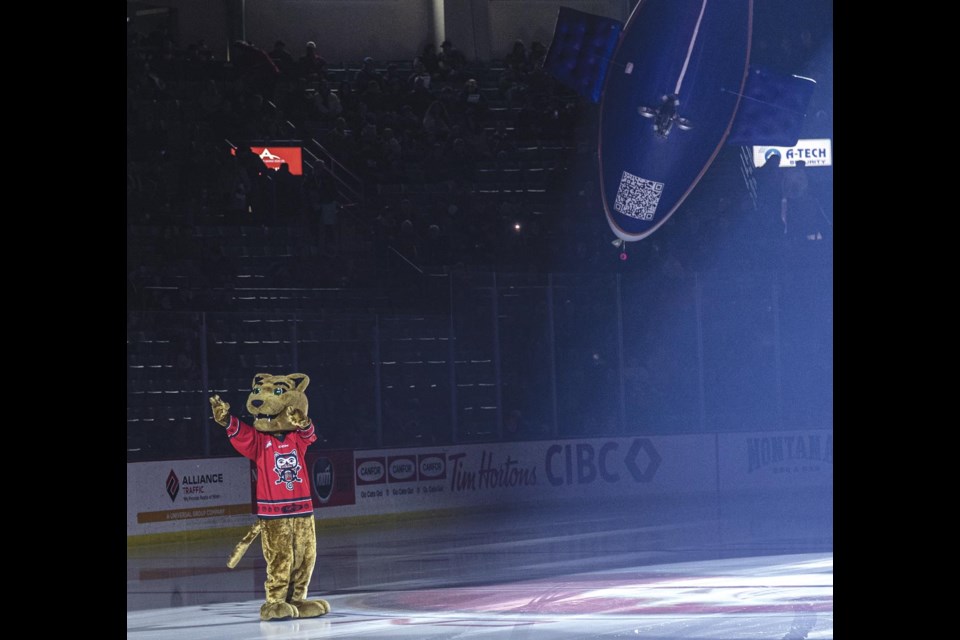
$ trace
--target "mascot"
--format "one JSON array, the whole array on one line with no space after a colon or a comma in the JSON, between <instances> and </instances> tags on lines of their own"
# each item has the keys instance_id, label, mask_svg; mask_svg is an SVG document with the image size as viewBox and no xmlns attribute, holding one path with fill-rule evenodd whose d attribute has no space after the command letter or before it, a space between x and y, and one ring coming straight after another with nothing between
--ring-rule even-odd
<instances>
[{"instance_id":1,"label":"mascot","mask_svg":"<svg viewBox=\"0 0 960 640\"><path fill-rule=\"evenodd\" d=\"M235 566L257 535L262 535L263 554L266 561L266 601L260 609L260 620L314 617L326 614L331 610L327 601L305 599L316 560L316 535L309 475L304 469L306 448L317 439L312 421L307 415L308 401L304 393L310 378L303 374L276 375L256 374L245 408L255 418L252 427L230 414L230 406L217 395L210 399L214 420L224 427L232 445L237 451L254 462L257 470L256 491L258 521L237 546L228 562L230 569Z\"/></svg>"}]
</instances>

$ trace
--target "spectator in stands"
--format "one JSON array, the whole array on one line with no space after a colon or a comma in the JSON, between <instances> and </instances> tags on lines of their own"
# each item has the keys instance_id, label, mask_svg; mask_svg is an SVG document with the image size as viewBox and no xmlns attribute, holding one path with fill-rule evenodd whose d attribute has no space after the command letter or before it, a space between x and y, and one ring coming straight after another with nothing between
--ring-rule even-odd
<instances>
[{"instance_id":1,"label":"spectator in stands","mask_svg":"<svg viewBox=\"0 0 960 640\"><path fill-rule=\"evenodd\" d=\"M385 88L385 83L383 75L376 69L375 62L372 57L365 57L361 67L354 76L353 87L355 91L362 94L370 90L371 82L374 83L378 91L382 92Z\"/></svg>"},{"instance_id":2,"label":"spectator in stands","mask_svg":"<svg viewBox=\"0 0 960 640\"><path fill-rule=\"evenodd\" d=\"M276 217L282 220L291 220L301 217L303 208L302 195L302 186L300 177L292 174L288 163L283 161L273 177L275 186L276 200Z\"/></svg>"},{"instance_id":3,"label":"spectator in stands","mask_svg":"<svg viewBox=\"0 0 960 640\"><path fill-rule=\"evenodd\" d=\"M321 136L321 143L332 154L348 165L352 164L351 159L353 144L353 136L347 128L347 120L342 116L335 119L331 129Z\"/></svg>"},{"instance_id":4,"label":"spectator in stands","mask_svg":"<svg viewBox=\"0 0 960 640\"><path fill-rule=\"evenodd\" d=\"M426 72L432 76L440 73L440 58L437 52L436 45L432 42L427 42L423 47L419 56L415 58L414 65L418 61L422 64Z\"/></svg>"},{"instance_id":5,"label":"spectator in stands","mask_svg":"<svg viewBox=\"0 0 960 640\"><path fill-rule=\"evenodd\" d=\"M329 126L342 114L343 108L338 96L332 90L327 81L321 81L319 88L312 98L312 113L320 122Z\"/></svg>"},{"instance_id":6,"label":"spectator in stands","mask_svg":"<svg viewBox=\"0 0 960 640\"><path fill-rule=\"evenodd\" d=\"M448 139L448 144L444 145L443 156L446 169L445 174L448 178L461 182L469 182L475 174L476 164L476 158L463 138L450 135Z\"/></svg>"},{"instance_id":7,"label":"spectator in stands","mask_svg":"<svg viewBox=\"0 0 960 640\"><path fill-rule=\"evenodd\" d=\"M389 127L384 127L382 134L382 154L385 164L384 168L388 175L399 175L401 168L403 153L400 141L395 134L394 130Z\"/></svg>"},{"instance_id":8,"label":"spectator in stands","mask_svg":"<svg viewBox=\"0 0 960 640\"><path fill-rule=\"evenodd\" d=\"M557 83L555 79L544 71L543 67L547 52L546 47L540 43L536 41L532 43L530 53L528 60L528 70L525 75L525 81L530 90L535 92L554 93Z\"/></svg>"},{"instance_id":9,"label":"spectator in stands","mask_svg":"<svg viewBox=\"0 0 960 640\"><path fill-rule=\"evenodd\" d=\"M265 126L267 119L267 110L264 98L259 92L241 95L235 111L238 117L240 139L261 139L266 137Z\"/></svg>"},{"instance_id":10,"label":"spectator in stands","mask_svg":"<svg viewBox=\"0 0 960 640\"><path fill-rule=\"evenodd\" d=\"M533 41L531 44L530 51L528 57L528 67L532 70L542 67L548 52L547 47L539 41Z\"/></svg>"},{"instance_id":11,"label":"spectator in stands","mask_svg":"<svg viewBox=\"0 0 960 640\"><path fill-rule=\"evenodd\" d=\"M199 96L199 105L205 118L214 119L223 108L224 98L219 89L217 82L213 79L209 79L204 82L202 91Z\"/></svg>"},{"instance_id":12,"label":"spectator in stands","mask_svg":"<svg viewBox=\"0 0 960 640\"><path fill-rule=\"evenodd\" d=\"M305 77L298 77L288 82L283 80L278 91L277 104L283 108L293 122L299 124L310 118L310 110L314 91Z\"/></svg>"},{"instance_id":13,"label":"spectator in stands","mask_svg":"<svg viewBox=\"0 0 960 640\"><path fill-rule=\"evenodd\" d=\"M357 153L360 163L360 172L370 179L379 180L382 167L382 147L375 122L372 118L367 120L360 130Z\"/></svg>"},{"instance_id":14,"label":"spectator in stands","mask_svg":"<svg viewBox=\"0 0 960 640\"><path fill-rule=\"evenodd\" d=\"M469 78L457 95L455 106L455 113L457 120L469 130L474 131L480 128L487 114L487 100L480 90L477 80L473 78Z\"/></svg>"},{"instance_id":15,"label":"spectator in stands","mask_svg":"<svg viewBox=\"0 0 960 640\"><path fill-rule=\"evenodd\" d=\"M508 105L512 107L518 104L522 104L528 90L527 77L526 71L520 67L515 65L508 65L498 79L498 94L507 101Z\"/></svg>"},{"instance_id":16,"label":"spectator in stands","mask_svg":"<svg viewBox=\"0 0 960 640\"><path fill-rule=\"evenodd\" d=\"M445 140L449 132L452 123L445 107L439 100L434 100L430 105L424 115L422 123L424 133L428 142L432 143Z\"/></svg>"},{"instance_id":17,"label":"spectator in stands","mask_svg":"<svg viewBox=\"0 0 960 640\"><path fill-rule=\"evenodd\" d=\"M418 57L413 60L412 71L406 80L407 88L411 91L419 87L429 90L430 88L433 75L428 69L421 57Z\"/></svg>"},{"instance_id":18,"label":"spectator in stands","mask_svg":"<svg viewBox=\"0 0 960 640\"><path fill-rule=\"evenodd\" d=\"M507 67L520 69L522 71L528 71L528 56L524 42L518 38L513 44L511 50L504 58L504 63Z\"/></svg>"},{"instance_id":19,"label":"spectator in stands","mask_svg":"<svg viewBox=\"0 0 960 640\"><path fill-rule=\"evenodd\" d=\"M248 207L254 216L260 218L265 217L271 208L269 198L272 182L269 175L273 173L266 165L262 159L248 147L242 145L236 149L238 165L242 173L245 185Z\"/></svg>"},{"instance_id":20,"label":"spectator in stands","mask_svg":"<svg viewBox=\"0 0 960 640\"><path fill-rule=\"evenodd\" d=\"M335 255L341 248L340 237L339 204L337 198L337 191L331 176L324 176L319 172L313 172L307 179L305 187L307 202L311 212L311 227L316 230L317 245L320 252L329 255Z\"/></svg>"},{"instance_id":21,"label":"spectator in stands","mask_svg":"<svg viewBox=\"0 0 960 640\"><path fill-rule=\"evenodd\" d=\"M226 199L225 208L226 220L233 222L241 222L248 219L250 214L248 196L248 190L244 181L238 178Z\"/></svg>"},{"instance_id":22,"label":"spectator in stands","mask_svg":"<svg viewBox=\"0 0 960 640\"><path fill-rule=\"evenodd\" d=\"M231 60L234 64L237 74L237 78L241 83L245 93L258 94L268 99L272 99L280 71L267 52L245 41L237 40L231 46Z\"/></svg>"},{"instance_id":23,"label":"spectator in stands","mask_svg":"<svg viewBox=\"0 0 960 640\"><path fill-rule=\"evenodd\" d=\"M375 80L369 80L364 90L359 92L358 98L364 110L365 114L377 115L384 111L385 104L385 95L381 84Z\"/></svg>"},{"instance_id":24,"label":"spectator in stands","mask_svg":"<svg viewBox=\"0 0 960 640\"><path fill-rule=\"evenodd\" d=\"M400 106L398 116L395 121L395 126L401 133L412 132L419 132L422 128L422 118L419 118L414 111L414 107L410 104L406 103Z\"/></svg>"},{"instance_id":25,"label":"spectator in stands","mask_svg":"<svg viewBox=\"0 0 960 640\"><path fill-rule=\"evenodd\" d=\"M407 103L407 92L405 88L405 80L395 76L386 80L386 90L380 95L379 104L382 111L381 117L387 118L388 121L380 123L386 126L395 126L395 119L399 117L399 112L403 104Z\"/></svg>"},{"instance_id":26,"label":"spectator in stands","mask_svg":"<svg viewBox=\"0 0 960 640\"><path fill-rule=\"evenodd\" d=\"M783 186L783 196L781 202L781 217L785 235L792 244L801 244L807 241L818 241L823 240L827 219L820 203L809 191L809 181L803 163L798 163L796 167L791 169L784 175Z\"/></svg>"},{"instance_id":27,"label":"spectator in stands","mask_svg":"<svg viewBox=\"0 0 960 640\"><path fill-rule=\"evenodd\" d=\"M445 81L450 81L459 80L467 64L466 56L458 49L453 44L450 40L445 40L441 45L441 50L439 56L439 78Z\"/></svg>"},{"instance_id":28,"label":"spectator in stands","mask_svg":"<svg viewBox=\"0 0 960 640\"><path fill-rule=\"evenodd\" d=\"M491 160L495 157L491 151L490 143L482 126L483 121L479 121L474 128L462 125L455 125L450 132L454 139L459 138L463 139L469 152L470 163L474 163L483 160Z\"/></svg>"},{"instance_id":29,"label":"spectator in stands","mask_svg":"<svg viewBox=\"0 0 960 640\"><path fill-rule=\"evenodd\" d=\"M278 39L270 53L270 57L283 76L288 76L294 73L296 69L296 64L291 54L287 51L285 43Z\"/></svg>"},{"instance_id":30,"label":"spectator in stands","mask_svg":"<svg viewBox=\"0 0 960 640\"><path fill-rule=\"evenodd\" d=\"M400 220L404 220L408 219L414 222L414 227L419 228L418 222L420 221L412 201L408 198L403 198L400 202L399 209L397 214Z\"/></svg>"},{"instance_id":31,"label":"spectator in stands","mask_svg":"<svg viewBox=\"0 0 960 640\"><path fill-rule=\"evenodd\" d=\"M298 60L297 68L300 76L305 77L315 74L321 79L325 79L327 71L327 61L317 53L316 44L312 41L308 41L305 46L305 52Z\"/></svg>"},{"instance_id":32,"label":"spectator in stands","mask_svg":"<svg viewBox=\"0 0 960 640\"><path fill-rule=\"evenodd\" d=\"M533 95L526 91L524 86L522 91L517 94L513 94L514 99L519 97L521 106L519 112L517 113L515 125L517 138L521 140L534 140L542 137L543 133L543 120L542 115L545 110L538 102Z\"/></svg>"},{"instance_id":33,"label":"spectator in stands","mask_svg":"<svg viewBox=\"0 0 960 640\"><path fill-rule=\"evenodd\" d=\"M345 114L351 114L357 111L360 103L358 95L353 90L352 85L348 80L344 79L339 82L337 93Z\"/></svg>"}]
</instances>

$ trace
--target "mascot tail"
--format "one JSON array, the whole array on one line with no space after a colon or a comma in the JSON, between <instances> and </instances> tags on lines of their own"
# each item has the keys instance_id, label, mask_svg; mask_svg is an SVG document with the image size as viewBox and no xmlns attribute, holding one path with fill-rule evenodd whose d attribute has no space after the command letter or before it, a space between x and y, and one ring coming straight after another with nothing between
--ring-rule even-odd
<instances>
[{"instance_id":1,"label":"mascot tail","mask_svg":"<svg viewBox=\"0 0 960 640\"><path fill-rule=\"evenodd\" d=\"M228 568L235 568L247 550L250 545L260 533L261 529L260 521L258 520L245 535L237 545L228 560L227 564Z\"/></svg>"}]
</instances>

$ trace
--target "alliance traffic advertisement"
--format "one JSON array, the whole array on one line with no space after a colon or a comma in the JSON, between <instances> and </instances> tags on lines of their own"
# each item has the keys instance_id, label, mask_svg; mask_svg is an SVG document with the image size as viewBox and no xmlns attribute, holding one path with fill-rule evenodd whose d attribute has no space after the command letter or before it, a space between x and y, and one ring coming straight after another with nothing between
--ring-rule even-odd
<instances>
[{"instance_id":1,"label":"alliance traffic advertisement","mask_svg":"<svg viewBox=\"0 0 960 640\"><path fill-rule=\"evenodd\" d=\"M252 523L252 480L250 464L246 458L219 458L137 463L127 465L127 535L175 532L200 529L239 526Z\"/></svg>"}]
</instances>

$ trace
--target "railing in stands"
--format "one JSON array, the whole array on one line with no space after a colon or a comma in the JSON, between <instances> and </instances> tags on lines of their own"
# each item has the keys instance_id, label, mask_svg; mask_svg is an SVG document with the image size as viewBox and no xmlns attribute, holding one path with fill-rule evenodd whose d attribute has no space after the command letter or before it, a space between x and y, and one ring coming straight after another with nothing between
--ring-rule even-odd
<instances>
[{"instance_id":1,"label":"railing in stands","mask_svg":"<svg viewBox=\"0 0 960 640\"><path fill-rule=\"evenodd\" d=\"M362 179L351 171L339 161L321 144L315 139L311 138L304 147L305 154L310 158L312 167L318 168L334 179L339 194L343 205L348 206L364 202L364 185Z\"/></svg>"}]
</instances>

